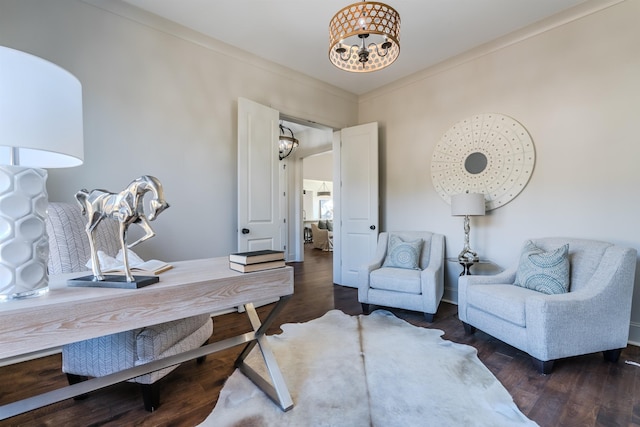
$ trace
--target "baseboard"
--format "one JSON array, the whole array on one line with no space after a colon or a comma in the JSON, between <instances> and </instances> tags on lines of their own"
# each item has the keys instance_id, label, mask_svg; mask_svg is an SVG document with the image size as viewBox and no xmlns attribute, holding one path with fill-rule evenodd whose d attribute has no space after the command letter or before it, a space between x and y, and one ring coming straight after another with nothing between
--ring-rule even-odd
<instances>
[{"instance_id":1,"label":"baseboard","mask_svg":"<svg viewBox=\"0 0 640 427\"><path fill-rule=\"evenodd\" d=\"M57 347L51 349L34 352L16 356L3 359L0 360L0 367L6 366L31 360L56 354L61 353L62 347Z\"/></svg>"},{"instance_id":2,"label":"baseboard","mask_svg":"<svg viewBox=\"0 0 640 427\"><path fill-rule=\"evenodd\" d=\"M635 322L631 322L630 324L630 328L629 337L628 343L635 346L640 346L640 323Z\"/></svg>"},{"instance_id":3,"label":"baseboard","mask_svg":"<svg viewBox=\"0 0 640 427\"><path fill-rule=\"evenodd\" d=\"M444 292L444 294L442 300L449 303L456 305L457 305L458 297L458 293L457 288L453 288L445 287Z\"/></svg>"}]
</instances>

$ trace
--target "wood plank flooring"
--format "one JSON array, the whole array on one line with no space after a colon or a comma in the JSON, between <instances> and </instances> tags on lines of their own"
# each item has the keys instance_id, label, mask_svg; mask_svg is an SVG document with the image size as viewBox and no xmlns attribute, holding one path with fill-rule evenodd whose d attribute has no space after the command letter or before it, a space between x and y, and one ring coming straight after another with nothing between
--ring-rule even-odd
<instances>
[{"instance_id":1,"label":"wood plank flooring","mask_svg":"<svg viewBox=\"0 0 640 427\"><path fill-rule=\"evenodd\" d=\"M627 360L640 362L640 347L630 346L624 350L618 364L604 362L601 353L576 357L558 361L551 375L541 376L533 369L527 355L479 331L474 336L466 336L457 315L457 306L443 302L433 323L427 323L420 313L390 309L397 316L415 325L444 330L444 339L475 346L480 358L512 395L516 403L525 414L542 426L584 427L589 426L640 426L640 368L623 362ZM93 393L84 401L68 400L0 422L0 426L194 426L206 418L213 408L226 378L233 372L233 363L242 347L236 347L208 357L202 366L193 361L183 364L162 380L161 405L153 414L144 410L138 385L130 383L123 383ZM306 245L305 263L295 263L295 294L276 321L277 324L309 321L335 308L353 315L361 314L356 289L332 285L331 253L312 249L310 245ZM0 405L66 385L66 377L61 373L59 354L0 368ZM250 331L250 325L244 314L234 313L214 318L213 342L238 333ZM269 308L263 307L257 310L262 315ZM269 333L279 333L279 328L273 328Z\"/></svg>"}]
</instances>

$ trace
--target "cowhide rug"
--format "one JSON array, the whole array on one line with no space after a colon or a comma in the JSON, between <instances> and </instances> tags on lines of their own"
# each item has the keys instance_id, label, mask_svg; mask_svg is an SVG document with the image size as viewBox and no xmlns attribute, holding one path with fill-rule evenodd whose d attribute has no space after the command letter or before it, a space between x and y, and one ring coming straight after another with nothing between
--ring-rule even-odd
<instances>
[{"instance_id":1,"label":"cowhide rug","mask_svg":"<svg viewBox=\"0 0 640 427\"><path fill-rule=\"evenodd\" d=\"M322 317L303 324L286 324L282 326L283 333L268 338L291 394L295 407L285 413L237 369L228 379L213 411L201 426L221 427L286 426L294 427L323 426L367 427L458 426L533 426L537 425L521 413L504 387L479 360L473 347L442 340L443 331L415 327L386 311L378 310L367 316L352 317L334 309ZM255 349L247 360L253 368L264 374L264 364Z\"/></svg>"}]
</instances>

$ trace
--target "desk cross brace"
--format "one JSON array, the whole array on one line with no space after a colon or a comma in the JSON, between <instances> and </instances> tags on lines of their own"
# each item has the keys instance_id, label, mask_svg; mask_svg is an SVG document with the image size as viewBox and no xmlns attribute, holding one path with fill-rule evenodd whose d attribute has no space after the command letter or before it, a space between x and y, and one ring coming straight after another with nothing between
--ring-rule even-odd
<instances>
[{"instance_id":1,"label":"desk cross brace","mask_svg":"<svg viewBox=\"0 0 640 427\"><path fill-rule=\"evenodd\" d=\"M254 332L250 332L197 348L192 350L100 377L95 378L1 406L0 407L0 420L4 420L38 408L46 406L119 383L144 374L155 371L243 344L248 343L236 361L236 366L286 412L293 407L293 403L279 368L264 334L291 296L281 297L262 325L253 304L249 303L245 305L246 312L250 319ZM245 364L244 360L256 344L258 344L273 384L271 384Z\"/></svg>"}]
</instances>

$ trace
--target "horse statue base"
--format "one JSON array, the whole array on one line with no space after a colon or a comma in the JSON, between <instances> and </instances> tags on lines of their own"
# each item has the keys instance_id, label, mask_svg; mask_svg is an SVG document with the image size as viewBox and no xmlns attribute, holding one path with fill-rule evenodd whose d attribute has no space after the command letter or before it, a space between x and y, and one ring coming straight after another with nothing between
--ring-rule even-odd
<instances>
[{"instance_id":1,"label":"horse statue base","mask_svg":"<svg viewBox=\"0 0 640 427\"><path fill-rule=\"evenodd\" d=\"M67 280L68 286L75 287L94 287L111 288L136 289L160 282L158 276L133 276L134 280L132 281L128 281L126 276L120 275L104 275L104 280L96 280L95 276L91 275Z\"/></svg>"}]
</instances>

